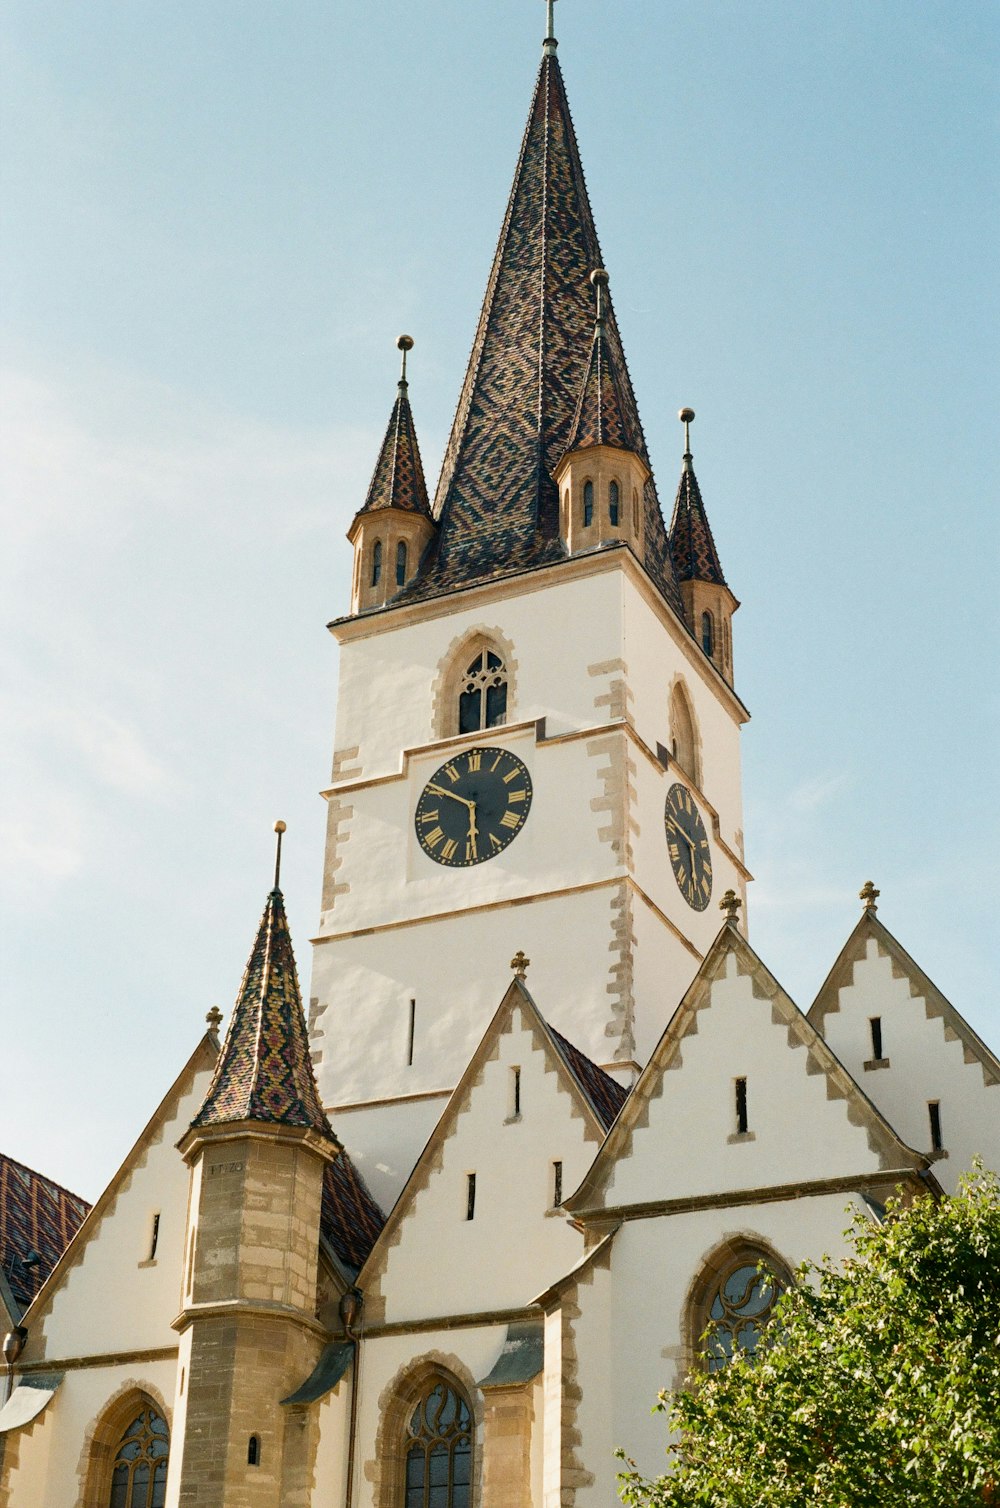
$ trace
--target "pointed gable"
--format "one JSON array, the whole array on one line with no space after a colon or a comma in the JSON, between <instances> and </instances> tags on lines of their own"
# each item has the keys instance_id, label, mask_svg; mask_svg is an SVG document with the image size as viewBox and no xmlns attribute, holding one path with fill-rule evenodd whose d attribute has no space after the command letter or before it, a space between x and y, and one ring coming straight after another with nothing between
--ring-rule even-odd
<instances>
[{"instance_id":1,"label":"pointed gable","mask_svg":"<svg viewBox=\"0 0 1000 1508\"><path fill-rule=\"evenodd\" d=\"M904 1145L735 928L727 924L720 932L580 1188L566 1201L570 1211L609 1210L660 1201L683 1200L789 1187L799 1188L926 1167L927 1160ZM741 1079L745 1087L746 1129L739 1127L736 1085Z\"/></svg>"},{"instance_id":2,"label":"pointed gable","mask_svg":"<svg viewBox=\"0 0 1000 1508\"><path fill-rule=\"evenodd\" d=\"M404 379L399 382L397 394L364 505L357 516L386 508L430 517L430 508L417 436L408 394L408 382Z\"/></svg>"},{"instance_id":3,"label":"pointed gable","mask_svg":"<svg viewBox=\"0 0 1000 1508\"><path fill-rule=\"evenodd\" d=\"M627 375L623 380L607 342L602 320L594 334L590 356L567 444L567 451L574 451L597 445L606 445L643 453L642 435L634 427L626 396Z\"/></svg>"},{"instance_id":4,"label":"pointed gable","mask_svg":"<svg viewBox=\"0 0 1000 1508\"><path fill-rule=\"evenodd\" d=\"M247 1120L310 1128L335 1141L319 1098L308 1043L295 964L281 890L273 889L268 898L212 1083L192 1126L205 1127Z\"/></svg>"},{"instance_id":5,"label":"pointed gable","mask_svg":"<svg viewBox=\"0 0 1000 1508\"><path fill-rule=\"evenodd\" d=\"M532 569L561 558L558 492L551 475L568 448L592 352L593 307L589 276L602 260L561 71L554 52L543 57L508 205L433 506L440 528L418 575L400 599L432 596L477 582ZM648 468L648 456L614 313L609 303L601 359L603 373L614 373L616 422ZM683 615L654 483L646 483L646 568L676 613Z\"/></svg>"},{"instance_id":6,"label":"pointed gable","mask_svg":"<svg viewBox=\"0 0 1000 1508\"><path fill-rule=\"evenodd\" d=\"M599 1081L607 1076L547 1025L521 978L514 980L446 1107L359 1277L369 1324L502 1309L531 1303L540 1286L555 1280L578 1259L580 1236L554 1206L556 1161L566 1190L582 1177L603 1137L612 1092ZM469 1175L475 1176L474 1217L469 1219ZM503 1263L494 1261L502 1248Z\"/></svg>"},{"instance_id":7,"label":"pointed gable","mask_svg":"<svg viewBox=\"0 0 1000 1508\"><path fill-rule=\"evenodd\" d=\"M670 550L675 574L678 581L696 580L726 586L725 579L690 456L686 454L679 483L669 532Z\"/></svg>"}]
</instances>

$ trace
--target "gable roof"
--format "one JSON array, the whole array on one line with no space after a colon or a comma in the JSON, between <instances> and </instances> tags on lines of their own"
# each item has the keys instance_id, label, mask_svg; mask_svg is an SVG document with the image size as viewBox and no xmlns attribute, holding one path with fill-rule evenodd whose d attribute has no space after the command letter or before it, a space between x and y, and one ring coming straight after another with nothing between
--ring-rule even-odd
<instances>
[{"instance_id":1,"label":"gable roof","mask_svg":"<svg viewBox=\"0 0 1000 1508\"><path fill-rule=\"evenodd\" d=\"M962 1043L965 1063L979 1063L986 1085L1000 1083L1000 1060L982 1040L966 1020L915 962L902 945L870 909L866 908L842 949L808 1012L808 1020L822 1035L826 1016L840 1010L839 993L841 988L851 982L854 964L866 955L868 939L874 939L880 951L891 959L894 974L907 979L912 997L923 997L927 1019L941 1018L945 1029Z\"/></svg>"},{"instance_id":2,"label":"gable roof","mask_svg":"<svg viewBox=\"0 0 1000 1508\"><path fill-rule=\"evenodd\" d=\"M83 1222L91 1207L89 1203L46 1176L0 1153L0 1270L18 1312L11 1316L15 1320L27 1308Z\"/></svg>"},{"instance_id":3,"label":"gable roof","mask_svg":"<svg viewBox=\"0 0 1000 1508\"><path fill-rule=\"evenodd\" d=\"M367 1185L345 1150L341 1150L338 1156L324 1167L321 1206L320 1235L330 1246L341 1263L354 1274L362 1267L385 1223L386 1217L368 1189Z\"/></svg>"},{"instance_id":4,"label":"gable roof","mask_svg":"<svg viewBox=\"0 0 1000 1508\"><path fill-rule=\"evenodd\" d=\"M513 184L436 493L433 511L440 527L415 578L393 600L394 605L533 569L564 558L559 529L559 497L552 475L568 446L592 351L593 307L589 277L603 262L561 71L555 53L547 50L540 67ZM649 470L649 460L613 308L608 300L602 349L603 369L615 372L622 429ZM683 612L654 483L650 476L645 487L645 568L682 622Z\"/></svg>"},{"instance_id":5,"label":"gable roof","mask_svg":"<svg viewBox=\"0 0 1000 1508\"><path fill-rule=\"evenodd\" d=\"M296 969L282 893L277 887L269 894L226 1036L206 1098L191 1127L198 1128L248 1120L259 1122L311 1128L327 1139L336 1141L320 1101L307 1036Z\"/></svg>"},{"instance_id":6,"label":"gable roof","mask_svg":"<svg viewBox=\"0 0 1000 1508\"><path fill-rule=\"evenodd\" d=\"M869 1145L884 1169L928 1169L929 1159L905 1145L824 1040L774 978L736 926L725 923L708 951L693 981L671 1019L581 1185L564 1203L571 1213L577 1214L600 1206L618 1159L630 1155L633 1133L647 1124L650 1102L665 1092L664 1075L678 1058L684 1038L698 1030L697 1012L710 1004L712 986L724 973L729 955L735 955L737 971L752 977L755 992L770 1000L773 1019L786 1025L789 1045L806 1048L807 1072L826 1075L829 1095L845 1100L849 1121L866 1129Z\"/></svg>"},{"instance_id":7,"label":"gable roof","mask_svg":"<svg viewBox=\"0 0 1000 1508\"><path fill-rule=\"evenodd\" d=\"M605 1130L609 1128L616 1118L629 1094L629 1090L620 1084L565 1038L555 1028L548 1026L548 1032Z\"/></svg>"},{"instance_id":8,"label":"gable roof","mask_svg":"<svg viewBox=\"0 0 1000 1508\"><path fill-rule=\"evenodd\" d=\"M408 383L404 377L399 382L396 397L365 501L354 522L365 513L387 509L394 509L430 517L430 508L416 431L408 395ZM354 534L353 523L348 537Z\"/></svg>"},{"instance_id":9,"label":"gable roof","mask_svg":"<svg viewBox=\"0 0 1000 1508\"><path fill-rule=\"evenodd\" d=\"M670 548L675 573L678 581L697 580L726 586L725 579L694 470L690 453L685 453L669 532Z\"/></svg>"}]
</instances>

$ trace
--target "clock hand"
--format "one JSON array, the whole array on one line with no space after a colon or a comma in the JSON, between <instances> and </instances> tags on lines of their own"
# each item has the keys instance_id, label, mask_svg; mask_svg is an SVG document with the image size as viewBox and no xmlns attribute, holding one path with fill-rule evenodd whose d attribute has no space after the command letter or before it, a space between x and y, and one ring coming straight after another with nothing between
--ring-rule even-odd
<instances>
[{"instance_id":1,"label":"clock hand","mask_svg":"<svg viewBox=\"0 0 1000 1508\"><path fill-rule=\"evenodd\" d=\"M469 821L469 841L471 846L473 859L478 859L477 843L478 831L475 818L476 814L475 809L475 803L470 802Z\"/></svg>"},{"instance_id":2,"label":"clock hand","mask_svg":"<svg viewBox=\"0 0 1000 1508\"><path fill-rule=\"evenodd\" d=\"M456 793L445 789L433 783L428 783L426 789L435 793L449 798L464 805L473 812L475 811L475 803L467 798L462 797Z\"/></svg>"}]
</instances>

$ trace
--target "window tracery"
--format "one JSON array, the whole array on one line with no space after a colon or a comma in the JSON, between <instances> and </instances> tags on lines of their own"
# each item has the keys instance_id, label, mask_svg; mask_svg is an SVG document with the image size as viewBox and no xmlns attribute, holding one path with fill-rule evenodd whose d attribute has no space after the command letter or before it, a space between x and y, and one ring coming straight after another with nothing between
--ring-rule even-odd
<instances>
[{"instance_id":1,"label":"window tracery","mask_svg":"<svg viewBox=\"0 0 1000 1508\"><path fill-rule=\"evenodd\" d=\"M493 649L485 646L469 664L462 680L458 701L458 733L468 733L502 725L506 721L508 684L508 676L503 660Z\"/></svg>"},{"instance_id":2,"label":"window tracery","mask_svg":"<svg viewBox=\"0 0 1000 1508\"><path fill-rule=\"evenodd\" d=\"M714 1373L730 1362L737 1351L752 1355L758 1350L777 1301L785 1285L749 1253L727 1271L716 1285L708 1307L704 1356L707 1370Z\"/></svg>"},{"instance_id":3,"label":"window tracery","mask_svg":"<svg viewBox=\"0 0 1000 1508\"><path fill-rule=\"evenodd\" d=\"M166 1481L169 1448L169 1431L165 1420L151 1407L142 1407L125 1430L115 1451L108 1508L164 1508Z\"/></svg>"},{"instance_id":4,"label":"window tracery","mask_svg":"<svg viewBox=\"0 0 1000 1508\"><path fill-rule=\"evenodd\" d=\"M403 1506L407 1508L470 1508L472 1481L472 1418L468 1402L444 1377L431 1375L407 1423Z\"/></svg>"}]
</instances>

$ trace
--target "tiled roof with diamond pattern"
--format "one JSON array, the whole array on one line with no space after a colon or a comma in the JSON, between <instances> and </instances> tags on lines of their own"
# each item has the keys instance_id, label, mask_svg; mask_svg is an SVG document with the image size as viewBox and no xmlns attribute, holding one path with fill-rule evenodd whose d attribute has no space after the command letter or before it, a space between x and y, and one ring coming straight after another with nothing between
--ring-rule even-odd
<instances>
[{"instance_id":1,"label":"tiled roof with diamond pattern","mask_svg":"<svg viewBox=\"0 0 1000 1508\"><path fill-rule=\"evenodd\" d=\"M690 459L686 456L679 483L669 535L675 575L679 581L696 580L726 585L725 580L695 474Z\"/></svg>"},{"instance_id":2,"label":"tiled roof with diamond pattern","mask_svg":"<svg viewBox=\"0 0 1000 1508\"><path fill-rule=\"evenodd\" d=\"M16 1303L25 1310L92 1208L88 1203L43 1175L0 1153L0 1267Z\"/></svg>"},{"instance_id":3,"label":"tiled roof with diamond pattern","mask_svg":"<svg viewBox=\"0 0 1000 1508\"><path fill-rule=\"evenodd\" d=\"M597 445L606 445L642 453L642 436L632 430L620 378L601 328L595 332L588 365L567 446L569 452Z\"/></svg>"},{"instance_id":4,"label":"tiled roof with diamond pattern","mask_svg":"<svg viewBox=\"0 0 1000 1508\"><path fill-rule=\"evenodd\" d=\"M558 493L551 476L568 447L592 351L593 299L589 273L603 264L562 76L556 56L543 57L510 197L433 506L440 527L417 575L393 601L431 597L471 584L528 570L564 558L559 531ZM645 489L645 567L672 607L683 615L655 487L650 477ZM613 309L608 301L603 342L605 367L616 374L622 427L647 466L648 456Z\"/></svg>"},{"instance_id":5,"label":"tiled roof with diamond pattern","mask_svg":"<svg viewBox=\"0 0 1000 1508\"><path fill-rule=\"evenodd\" d=\"M570 1070L606 1130L610 1128L628 1096L629 1091L615 1080L550 1025L549 1030Z\"/></svg>"},{"instance_id":6,"label":"tiled roof with diamond pattern","mask_svg":"<svg viewBox=\"0 0 1000 1508\"><path fill-rule=\"evenodd\" d=\"M198 1127L248 1120L311 1128L335 1141L319 1098L309 1049L294 958L281 891L270 892L212 1082L203 1104L192 1125Z\"/></svg>"},{"instance_id":7,"label":"tiled roof with diamond pattern","mask_svg":"<svg viewBox=\"0 0 1000 1508\"><path fill-rule=\"evenodd\" d=\"M385 1223L385 1215L371 1194L363 1178L343 1149L336 1158L325 1166L321 1208L321 1234L329 1243L342 1263L356 1273L363 1265Z\"/></svg>"},{"instance_id":8,"label":"tiled roof with diamond pattern","mask_svg":"<svg viewBox=\"0 0 1000 1508\"><path fill-rule=\"evenodd\" d=\"M412 412L408 396L408 382L400 381L397 395L373 475L361 513L390 508L431 517L428 496Z\"/></svg>"}]
</instances>

